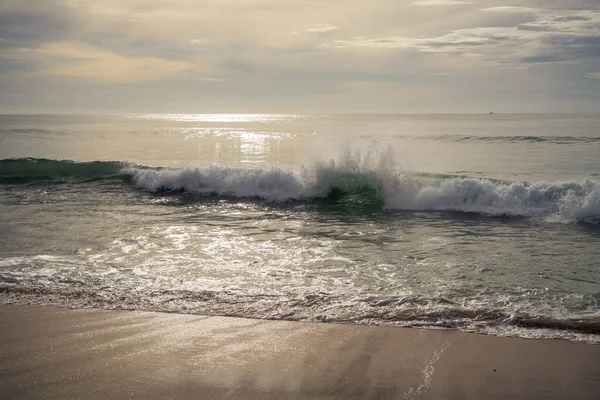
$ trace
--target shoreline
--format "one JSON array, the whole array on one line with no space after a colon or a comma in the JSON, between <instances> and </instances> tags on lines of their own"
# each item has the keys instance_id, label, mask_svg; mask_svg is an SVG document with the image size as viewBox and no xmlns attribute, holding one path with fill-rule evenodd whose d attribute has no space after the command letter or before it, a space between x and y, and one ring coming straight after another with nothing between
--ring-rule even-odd
<instances>
[{"instance_id":1,"label":"shoreline","mask_svg":"<svg viewBox=\"0 0 600 400\"><path fill-rule=\"evenodd\" d=\"M336 324L354 326L362 326L456 331L464 333L509 338L516 338L528 340L564 340L577 343L600 345L600 326L596 324L583 325L584 331L569 327L569 321L542 322L531 319L526 319L515 324L484 324L491 321L485 321L477 326L476 321L466 322L467 326L462 325L465 321L453 321L452 319L439 322L418 319L396 320L387 320L374 318L367 321L363 320L345 319L338 316L329 317L325 315L323 319L311 319L309 315L297 315L293 309L289 315L265 317L257 313L244 313L245 309L240 309L238 313L231 309L217 310L189 307L181 309L173 309L165 308L149 303L133 306L129 302L125 308L116 303L110 303L104 304L106 298L94 299L93 297L83 302L73 302L72 294L78 297L80 293L43 292L41 297L39 290L18 288L14 291L12 288L0 285L0 305L11 306L27 306L75 309L92 309L110 311L150 312L196 316L225 317L265 321L317 324Z\"/></svg>"},{"instance_id":2,"label":"shoreline","mask_svg":"<svg viewBox=\"0 0 600 400\"><path fill-rule=\"evenodd\" d=\"M0 334L0 398L54 398L119 399L123 398L296 399L503 399L508 398L595 399L600 389L600 346L561 340L533 340L466 333L450 330L278 321L155 312L65 308L13 305L0 305L0 316L3 327Z\"/></svg>"}]
</instances>

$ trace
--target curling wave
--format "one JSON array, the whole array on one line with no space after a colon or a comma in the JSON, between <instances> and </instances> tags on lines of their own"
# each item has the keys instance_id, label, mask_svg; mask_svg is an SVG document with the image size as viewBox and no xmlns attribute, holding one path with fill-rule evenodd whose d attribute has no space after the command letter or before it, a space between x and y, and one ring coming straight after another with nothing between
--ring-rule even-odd
<instances>
[{"instance_id":1,"label":"curling wave","mask_svg":"<svg viewBox=\"0 0 600 400\"><path fill-rule=\"evenodd\" d=\"M297 171L288 170L277 167L249 169L214 165L206 167L171 169L133 165L123 162L104 161L80 162L30 158L0 160L0 184L17 184L73 182L77 183L104 180L128 181L136 188L150 192L185 192L199 195L259 198L268 201L309 201L320 199L352 206L368 206L390 210L435 211L451 211L475 213L496 216L540 217L552 222L573 222L600 223L600 181L589 179L575 181L523 183L437 174L421 174L395 169L389 155L375 156L347 151L336 159L316 162Z\"/></svg>"},{"instance_id":2,"label":"curling wave","mask_svg":"<svg viewBox=\"0 0 600 400\"><path fill-rule=\"evenodd\" d=\"M374 205L390 210L439 211L452 211L476 213L497 216L541 217L553 222L577 222L600 223L600 183L594 180L526 183L441 175L419 174L394 170L385 162L387 157L376 159L356 154L347 154L340 159L315 163L309 167L304 167L299 173L274 167L267 169L246 169L217 166L198 168L152 170L129 167L123 170L137 188L152 192L163 191L183 191L197 194L239 197L254 197L272 201L327 199L332 201Z\"/></svg>"}]
</instances>

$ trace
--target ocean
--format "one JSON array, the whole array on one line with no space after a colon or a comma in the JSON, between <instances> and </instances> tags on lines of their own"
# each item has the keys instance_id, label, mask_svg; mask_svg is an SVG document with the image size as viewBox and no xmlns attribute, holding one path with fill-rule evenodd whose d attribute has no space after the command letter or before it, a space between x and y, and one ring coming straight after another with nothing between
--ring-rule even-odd
<instances>
[{"instance_id":1,"label":"ocean","mask_svg":"<svg viewBox=\"0 0 600 400\"><path fill-rule=\"evenodd\" d=\"M83 308L127 309L312 322L422 327L528 338L553 338L600 344L600 114L360 115L198 114L197 115L0 115L0 302L7 304L39 304Z\"/></svg>"}]
</instances>

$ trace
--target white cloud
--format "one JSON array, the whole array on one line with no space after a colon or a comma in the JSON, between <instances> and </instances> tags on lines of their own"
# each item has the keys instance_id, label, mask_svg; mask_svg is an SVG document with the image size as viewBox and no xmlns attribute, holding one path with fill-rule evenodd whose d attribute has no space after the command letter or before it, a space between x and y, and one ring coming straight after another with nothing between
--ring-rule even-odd
<instances>
[{"instance_id":1,"label":"white cloud","mask_svg":"<svg viewBox=\"0 0 600 400\"><path fill-rule=\"evenodd\" d=\"M311 27L306 29L306 32L319 33L324 33L333 31L339 29L339 27L331 25L323 24L319 25L314 25Z\"/></svg>"},{"instance_id":2,"label":"white cloud","mask_svg":"<svg viewBox=\"0 0 600 400\"><path fill-rule=\"evenodd\" d=\"M534 21L521 24L522 28L548 32L563 33L572 35L596 37L600 37L600 11L580 11L578 12L564 12L559 14L555 14L548 12L538 16Z\"/></svg>"},{"instance_id":3,"label":"white cloud","mask_svg":"<svg viewBox=\"0 0 600 400\"><path fill-rule=\"evenodd\" d=\"M419 1L415 1L411 4L418 6L440 6L461 5L471 4L473 3L469 1L449 0L421 0Z\"/></svg>"},{"instance_id":4,"label":"white cloud","mask_svg":"<svg viewBox=\"0 0 600 400\"><path fill-rule=\"evenodd\" d=\"M348 41L339 40L334 42L340 47L363 47L386 48L411 48L426 52L455 53L463 49L480 46L493 44L510 37L517 37L524 34L513 28L497 28L476 28L456 30L444 35L436 37L421 37L417 38L403 37L391 37L372 39L367 39L363 37L358 37Z\"/></svg>"},{"instance_id":5,"label":"white cloud","mask_svg":"<svg viewBox=\"0 0 600 400\"><path fill-rule=\"evenodd\" d=\"M600 45L600 11L582 11L546 10L534 15L531 20L514 26L482 27L459 29L438 36L424 37L410 37L394 36L368 39L360 36L349 40L340 40L333 42L337 48L351 48L355 47L398 49L410 49L428 53L437 53L469 57L495 63L515 66L542 63L555 63L576 62L587 57L597 56L597 50Z\"/></svg>"},{"instance_id":6,"label":"white cloud","mask_svg":"<svg viewBox=\"0 0 600 400\"><path fill-rule=\"evenodd\" d=\"M500 7L495 7L482 9L479 11L486 12L493 12L516 13L526 13L524 14L536 13L540 11L539 9L533 8L524 7L508 6L498 6Z\"/></svg>"},{"instance_id":7,"label":"white cloud","mask_svg":"<svg viewBox=\"0 0 600 400\"><path fill-rule=\"evenodd\" d=\"M448 90L450 102L454 104L456 96L476 86L472 83L484 75L483 84L503 90L511 83L520 94L510 99L517 108L532 90L527 79L516 85L519 77L535 75L542 90L558 86L575 89L590 71L599 71L597 62L600 43L600 10L588 11L598 6L598 0L411 0L407 1L231 0L111 0L48 0L35 2L19 0L0 0L0 81L0 103L12 104L11 93L36 93L41 100L47 85L70 85L83 100L86 89L92 93L98 86L86 87L86 82L129 83L125 85L104 85L103 91L142 89L132 90L127 104L141 103L162 108L169 96L195 110L198 103L227 110L237 104L242 112L263 103L265 109L309 104L308 97L315 96L318 109L366 104L373 109L399 109L391 101L377 102L386 97L406 97L409 105L416 94L434 97L428 90ZM348 83L362 82L360 96L349 96ZM562 89L561 96L545 95L543 101L554 102L569 95ZM576 67L553 65L566 62L580 62ZM408 96L403 88L413 84L415 90ZM595 80L579 91L594 90ZM582 101L600 97L586 92ZM546 68L526 69L533 64L545 64ZM120 96L110 95L109 107ZM589 75L597 80L598 72Z\"/></svg>"},{"instance_id":8,"label":"white cloud","mask_svg":"<svg viewBox=\"0 0 600 400\"><path fill-rule=\"evenodd\" d=\"M600 72L595 72L597 73L591 73L587 75L588 78L595 79L600 79Z\"/></svg>"}]
</instances>

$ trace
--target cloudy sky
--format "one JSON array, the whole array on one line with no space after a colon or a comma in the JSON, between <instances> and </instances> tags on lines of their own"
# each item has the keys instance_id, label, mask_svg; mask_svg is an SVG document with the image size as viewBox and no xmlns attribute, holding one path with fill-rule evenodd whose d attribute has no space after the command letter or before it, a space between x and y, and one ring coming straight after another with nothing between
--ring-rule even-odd
<instances>
[{"instance_id":1,"label":"cloudy sky","mask_svg":"<svg viewBox=\"0 0 600 400\"><path fill-rule=\"evenodd\" d=\"M190 113L223 112L527 112L600 112L600 0L583 0L195 0L0 0L0 112L173 112Z\"/></svg>"}]
</instances>

